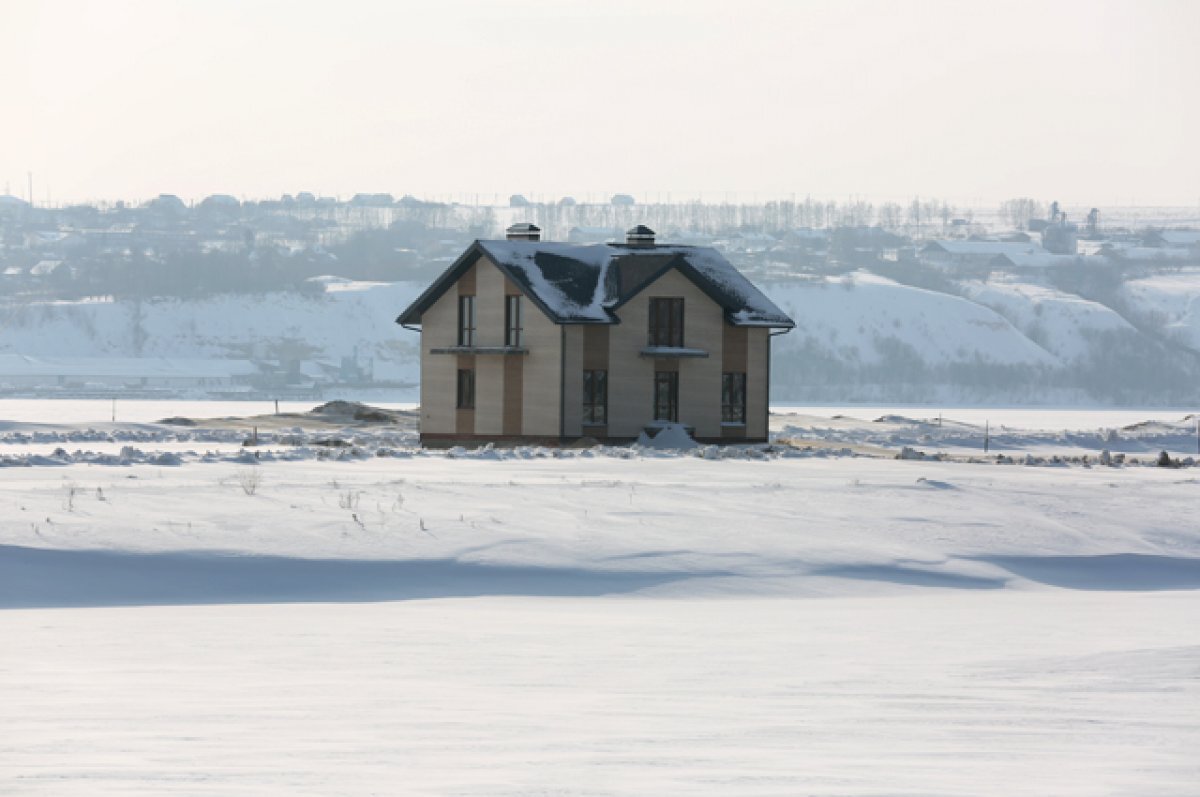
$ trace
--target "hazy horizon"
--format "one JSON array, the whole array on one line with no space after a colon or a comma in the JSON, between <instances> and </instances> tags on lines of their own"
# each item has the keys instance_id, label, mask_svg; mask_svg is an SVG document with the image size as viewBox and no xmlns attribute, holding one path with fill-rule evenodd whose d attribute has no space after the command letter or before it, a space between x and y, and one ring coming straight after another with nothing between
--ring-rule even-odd
<instances>
[{"instance_id":1,"label":"hazy horizon","mask_svg":"<svg viewBox=\"0 0 1200 797\"><path fill-rule=\"evenodd\" d=\"M25 198L30 171L37 203L147 197L170 192L192 200L215 192L261 198L306 190L333 196L372 191L440 198L573 195L582 200L626 191L645 201L691 198L748 201L797 196L901 201L918 194L978 205L1024 195L1076 205L1196 205L1200 200L1200 109L1191 101L1200 61L1193 34L1200 29L1200 3L1040 3L659 3L467 2L339 5L335 13L314 2L129 2L102 4L0 0L0 74L7 75L4 138L0 151L0 189Z\"/></svg>"}]
</instances>

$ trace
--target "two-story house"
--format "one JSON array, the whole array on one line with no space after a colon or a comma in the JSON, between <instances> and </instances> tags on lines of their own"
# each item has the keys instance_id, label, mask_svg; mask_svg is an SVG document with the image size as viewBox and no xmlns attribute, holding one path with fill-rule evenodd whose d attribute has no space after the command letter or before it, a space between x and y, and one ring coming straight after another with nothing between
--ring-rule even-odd
<instances>
[{"instance_id":1,"label":"two-story house","mask_svg":"<svg viewBox=\"0 0 1200 797\"><path fill-rule=\"evenodd\" d=\"M396 321L421 332L421 441L428 446L492 442L557 444L584 437L613 442L634 440L642 431L671 421L689 426L698 441L736 442L767 440L771 331L792 329L794 323L713 248L656 244L654 232L640 225L628 231L625 243L583 245L540 241L540 230L530 223L511 226L504 241L475 241Z\"/></svg>"}]
</instances>

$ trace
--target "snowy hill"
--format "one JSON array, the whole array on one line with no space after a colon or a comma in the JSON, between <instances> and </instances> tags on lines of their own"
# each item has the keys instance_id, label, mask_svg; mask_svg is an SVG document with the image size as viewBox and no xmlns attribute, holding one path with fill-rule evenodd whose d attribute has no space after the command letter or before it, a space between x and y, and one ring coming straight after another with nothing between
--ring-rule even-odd
<instances>
[{"instance_id":1,"label":"snowy hill","mask_svg":"<svg viewBox=\"0 0 1200 797\"><path fill-rule=\"evenodd\" d=\"M1024 334L1054 354L1062 362L1083 360L1094 354L1093 333L1100 331L1119 331L1135 333L1135 328L1115 311L1101 304L1045 286L1015 281L997 282L968 281L963 283L964 294L971 300L994 310L1008 320Z\"/></svg>"},{"instance_id":2,"label":"snowy hill","mask_svg":"<svg viewBox=\"0 0 1200 797\"><path fill-rule=\"evenodd\" d=\"M822 278L807 282L778 283L767 288L773 299L799 323L794 339L780 338L778 352L784 357L796 339L818 342L845 362L878 364L895 355L897 346L912 350L927 365L985 361L1004 365L1057 366L1057 358L1024 335L1003 316L989 308L955 296L907 286L863 271L841 278Z\"/></svg>"},{"instance_id":3,"label":"snowy hill","mask_svg":"<svg viewBox=\"0 0 1200 797\"><path fill-rule=\"evenodd\" d=\"M1123 294L1137 311L1164 323L1167 332L1184 345L1195 351L1200 351L1200 269L1190 268L1175 273L1161 274L1130 281L1123 286Z\"/></svg>"},{"instance_id":4,"label":"snowy hill","mask_svg":"<svg viewBox=\"0 0 1200 797\"><path fill-rule=\"evenodd\" d=\"M273 293L262 295L225 295L199 300L45 302L12 310L0 332L0 352L40 356L233 358L268 357L288 346L301 349L308 359L336 361L356 354L360 362L372 361L375 379L417 382L417 336L394 326L394 318L424 287L410 283L360 283L327 278L322 294Z\"/></svg>"},{"instance_id":5,"label":"snowy hill","mask_svg":"<svg viewBox=\"0 0 1200 797\"><path fill-rule=\"evenodd\" d=\"M1200 270L1150 276L1125 283L1114 308L1017 276L949 283L943 292L915 287L862 271L846 275L762 283L764 292L799 323L797 329L774 340L772 373L775 400L992 403L1147 402L1187 403L1194 391L1188 375L1198 368L1187 353L1168 346L1174 339L1200 352ZM0 352L44 357L270 359L284 352L335 365L348 356L370 366L376 380L414 384L418 381L417 335L396 327L394 318L425 286L417 283L366 283L325 276L315 282L324 292L221 296L195 300L41 302L9 309L0 329ZM1177 382L1164 386L1158 374L1168 374ZM1121 307L1137 315L1126 320Z\"/></svg>"}]
</instances>

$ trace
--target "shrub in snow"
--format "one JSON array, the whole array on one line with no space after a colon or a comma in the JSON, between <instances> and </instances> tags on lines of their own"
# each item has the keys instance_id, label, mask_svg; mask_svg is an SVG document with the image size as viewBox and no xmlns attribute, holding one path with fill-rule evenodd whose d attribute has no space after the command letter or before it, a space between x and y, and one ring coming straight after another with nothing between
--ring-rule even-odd
<instances>
[{"instance_id":1,"label":"shrub in snow","mask_svg":"<svg viewBox=\"0 0 1200 797\"><path fill-rule=\"evenodd\" d=\"M256 468L251 468L238 471L236 475L237 481L244 493L251 496L255 494L261 483L261 472Z\"/></svg>"}]
</instances>

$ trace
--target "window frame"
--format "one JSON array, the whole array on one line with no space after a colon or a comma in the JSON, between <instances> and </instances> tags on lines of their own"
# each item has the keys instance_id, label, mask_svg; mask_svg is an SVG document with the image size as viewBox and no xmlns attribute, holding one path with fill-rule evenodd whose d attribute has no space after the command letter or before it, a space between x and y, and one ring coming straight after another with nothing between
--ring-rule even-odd
<instances>
[{"instance_id":1,"label":"window frame","mask_svg":"<svg viewBox=\"0 0 1200 797\"><path fill-rule=\"evenodd\" d=\"M465 347L474 347L476 336L476 308L474 295L460 295L458 302L458 345Z\"/></svg>"},{"instance_id":2,"label":"window frame","mask_svg":"<svg viewBox=\"0 0 1200 797\"><path fill-rule=\"evenodd\" d=\"M583 369L583 378L582 426L607 426L608 393L607 388L608 378L608 369Z\"/></svg>"},{"instance_id":3,"label":"window frame","mask_svg":"<svg viewBox=\"0 0 1200 797\"><path fill-rule=\"evenodd\" d=\"M505 346L515 348L523 345L523 305L521 294L507 294L505 298Z\"/></svg>"},{"instance_id":4,"label":"window frame","mask_svg":"<svg viewBox=\"0 0 1200 797\"><path fill-rule=\"evenodd\" d=\"M653 402L653 420L678 423L679 411L679 371L656 371L654 379ZM665 418L660 410L665 408ZM665 396L663 391L665 386Z\"/></svg>"},{"instance_id":5,"label":"window frame","mask_svg":"<svg viewBox=\"0 0 1200 797\"><path fill-rule=\"evenodd\" d=\"M456 387L456 409L463 410L471 410L475 409L475 368L463 369L459 368L457 372Z\"/></svg>"},{"instance_id":6,"label":"window frame","mask_svg":"<svg viewBox=\"0 0 1200 797\"><path fill-rule=\"evenodd\" d=\"M650 297L649 302L649 325L648 346L655 347L684 348L684 299L680 297Z\"/></svg>"},{"instance_id":7,"label":"window frame","mask_svg":"<svg viewBox=\"0 0 1200 797\"><path fill-rule=\"evenodd\" d=\"M746 372L722 372L721 415L723 424L745 426L746 422Z\"/></svg>"}]
</instances>

